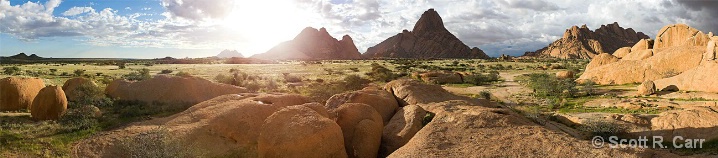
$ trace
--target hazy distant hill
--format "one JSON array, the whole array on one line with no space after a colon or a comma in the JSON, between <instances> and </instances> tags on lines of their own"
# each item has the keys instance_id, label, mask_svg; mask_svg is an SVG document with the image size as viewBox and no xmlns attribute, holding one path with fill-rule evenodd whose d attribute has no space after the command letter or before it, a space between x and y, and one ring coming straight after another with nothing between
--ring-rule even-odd
<instances>
[{"instance_id":1,"label":"hazy distant hill","mask_svg":"<svg viewBox=\"0 0 718 158\"><path fill-rule=\"evenodd\" d=\"M219 53L216 57L221 58L227 58L238 57L243 58L244 56L242 54L235 50L223 50L223 51Z\"/></svg>"},{"instance_id":2,"label":"hazy distant hill","mask_svg":"<svg viewBox=\"0 0 718 158\"><path fill-rule=\"evenodd\" d=\"M342 60L361 59L361 55L359 52L352 39L349 35L344 35L341 40L337 40L330 35L325 28L316 29L311 27L307 27L298 34L293 40L289 41L283 42L272 48L268 51L264 53L251 56L255 58L273 60L286 60L290 59L295 60L332 60L337 59Z\"/></svg>"}]
</instances>

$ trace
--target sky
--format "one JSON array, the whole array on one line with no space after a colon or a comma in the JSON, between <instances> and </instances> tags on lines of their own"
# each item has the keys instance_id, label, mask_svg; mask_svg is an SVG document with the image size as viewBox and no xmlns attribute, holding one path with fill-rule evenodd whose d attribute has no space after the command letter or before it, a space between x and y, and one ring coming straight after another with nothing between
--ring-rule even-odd
<instances>
[{"instance_id":1,"label":"sky","mask_svg":"<svg viewBox=\"0 0 718 158\"><path fill-rule=\"evenodd\" d=\"M527 51L535 51L562 37L564 31L571 26L586 24L591 30L616 21L624 28L633 28L655 38L657 31L663 26L675 23L684 23L706 32L718 32L718 0L597 0L593 1L575 0L30 0L0 0L0 56L8 56L23 52L44 57L65 58L160 58L169 56L177 58L214 56L225 49L237 50L245 56L262 53L283 41L292 40L304 27L325 28L335 39L345 35L350 35L361 52L406 29L411 30L421 14L429 8L434 8L442 17L447 29L469 46L482 48L490 57L505 54L517 56Z\"/></svg>"}]
</instances>

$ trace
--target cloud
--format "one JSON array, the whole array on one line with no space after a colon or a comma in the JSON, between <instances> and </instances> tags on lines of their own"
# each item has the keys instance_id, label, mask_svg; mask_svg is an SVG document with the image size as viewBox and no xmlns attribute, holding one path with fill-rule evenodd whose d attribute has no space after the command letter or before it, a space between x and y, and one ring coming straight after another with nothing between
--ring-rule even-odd
<instances>
[{"instance_id":1,"label":"cloud","mask_svg":"<svg viewBox=\"0 0 718 158\"><path fill-rule=\"evenodd\" d=\"M503 5L507 6L511 8L528 9L538 11L553 11L561 9L561 8L556 5L556 4L548 2L544 0L500 0L499 3Z\"/></svg>"},{"instance_id":2,"label":"cloud","mask_svg":"<svg viewBox=\"0 0 718 158\"><path fill-rule=\"evenodd\" d=\"M85 13L90 12L94 12L95 10L93 8L89 7L73 7L68 10L62 13L63 16L74 16L76 15Z\"/></svg>"},{"instance_id":3,"label":"cloud","mask_svg":"<svg viewBox=\"0 0 718 158\"><path fill-rule=\"evenodd\" d=\"M167 10L170 15L191 20L200 21L210 19L220 19L225 17L231 12L234 7L234 0L162 0L161 5Z\"/></svg>"},{"instance_id":4,"label":"cloud","mask_svg":"<svg viewBox=\"0 0 718 158\"><path fill-rule=\"evenodd\" d=\"M132 10L132 8L130 7L126 7L123 9L128 10Z\"/></svg>"}]
</instances>

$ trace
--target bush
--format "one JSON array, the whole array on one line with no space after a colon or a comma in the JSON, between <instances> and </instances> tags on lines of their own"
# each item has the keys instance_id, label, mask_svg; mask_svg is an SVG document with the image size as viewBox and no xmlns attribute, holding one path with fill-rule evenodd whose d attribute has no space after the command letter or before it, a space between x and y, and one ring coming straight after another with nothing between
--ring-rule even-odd
<instances>
[{"instance_id":1,"label":"bush","mask_svg":"<svg viewBox=\"0 0 718 158\"><path fill-rule=\"evenodd\" d=\"M192 76L189 72L181 71L177 73L176 76L183 77L192 77Z\"/></svg>"},{"instance_id":2,"label":"bush","mask_svg":"<svg viewBox=\"0 0 718 158\"><path fill-rule=\"evenodd\" d=\"M483 98L489 100L491 99L491 93L487 90L483 90L478 94Z\"/></svg>"},{"instance_id":3,"label":"bush","mask_svg":"<svg viewBox=\"0 0 718 158\"><path fill-rule=\"evenodd\" d=\"M105 100L105 95L103 90L100 88L90 83L86 83L78 86L72 94L68 93L67 95L69 96L73 96L78 99L74 102L78 104L79 105L91 105L106 104L104 98ZM73 108L75 107L69 106L69 108Z\"/></svg>"},{"instance_id":4,"label":"bush","mask_svg":"<svg viewBox=\"0 0 718 158\"><path fill-rule=\"evenodd\" d=\"M172 134L166 129L162 127L157 128L147 132L138 134L132 137L121 140L117 143L117 148L129 157L138 158L175 158L196 157L200 157L201 155L195 148L188 144L172 137Z\"/></svg>"},{"instance_id":5,"label":"bush","mask_svg":"<svg viewBox=\"0 0 718 158\"><path fill-rule=\"evenodd\" d=\"M591 133L595 136L601 136L605 138L609 137L610 136L616 136L627 133L628 129L627 127L621 124L616 123L605 120L599 120L589 119L584 122L578 129L582 131Z\"/></svg>"},{"instance_id":6,"label":"bush","mask_svg":"<svg viewBox=\"0 0 718 158\"><path fill-rule=\"evenodd\" d=\"M131 81L139 81L152 78L152 77L149 72L149 69L145 68L141 69L136 71L137 72L132 72L128 74L124 75L123 74L123 79L124 78Z\"/></svg>"},{"instance_id":7,"label":"bush","mask_svg":"<svg viewBox=\"0 0 718 158\"><path fill-rule=\"evenodd\" d=\"M117 65L119 69L125 69L126 68L126 64L124 63L118 63Z\"/></svg>"},{"instance_id":8,"label":"bush","mask_svg":"<svg viewBox=\"0 0 718 158\"><path fill-rule=\"evenodd\" d=\"M22 72L22 69L16 66L11 66L13 67L4 67L3 70L3 74L8 75L17 75Z\"/></svg>"},{"instance_id":9,"label":"bush","mask_svg":"<svg viewBox=\"0 0 718 158\"><path fill-rule=\"evenodd\" d=\"M288 73L283 73L283 79L284 79L286 83L293 83L302 82L302 78L298 76L292 75Z\"/></svg>"},{"instance_id":10,"label":"bush","mask_svg":"<svg viewBox=\"0 0 718 158\"><path fill-rule=\"evenodd\" d=\"M80 77L78 76L82 76L85 72L87 70L80 69L75 70L73 71L74 75Z\"/></svg>"},{"instance_id":11,"label":"bush","mask_svg":"<svg viewBox=\"0 0 718 158\"><path fill-rule=\"evenodd\" d=\"M368 76L373 80L376 81L387 82L395 79L398 78L398 75L393 73L392 71L376 63L373 63L371 64L372 68L371 72L365 74Z\"/></svg>"},{"instance_id":12,"label":"bush","mask_svg":"<svg viewBox=\"0 0 718 158\"><path fill-rule=\"evenodd\" d=\"M577 92L576 85L575 81L569 79L565 80L559 79L554 75L543 73L534 73L528 75L529 78L527 83L529 88L533 89L535 95L539 97L574 97L575 93Z\"/></svg>"},{"instance_id":13,"label":"bush","mask_svg":"<svg viewBox=\"0 0 718 158\"><path fill-rule=\"evenodd\" d=\"M482 74L478 73L464 76L464 83L472 84L477 86L482 85L488 84L492 82L499 81L500 77L499 76L499 72L495 71L492 71L487 74Z\"/></svg>"},{"instance_id":14,"label":"bush","mask_svg":"<svg viewBox=\"0 0 718 158\"><path fill-rule=\"evenodd\" d=\"M160 74L169 74L173 72L173 70L165 69L166 70L161 70Z\"/></svg>"},{"instance_id":15,"label":"bush","mask_svg":"<svg viewBox=\"0 0 718 158\"><path fill-rule=\"evenodd\" d=\"M364 88L367 84L371 82L370 80L366 79L363 78L357 75L349 75L344 77L343 82L345 89L350 90L358 90Z\"/></svg>"}]
</instances>

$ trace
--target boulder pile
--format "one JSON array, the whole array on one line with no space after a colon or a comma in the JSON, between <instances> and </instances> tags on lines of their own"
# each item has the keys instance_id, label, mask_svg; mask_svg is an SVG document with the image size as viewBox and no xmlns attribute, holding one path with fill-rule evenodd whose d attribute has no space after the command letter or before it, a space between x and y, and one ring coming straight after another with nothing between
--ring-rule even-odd
<instances>
[{"instance_id":1,"label":"boulder pile","mask_svg":"<svg viewBox=\"0 0 718 158\"><path fill-rule=\"evenodd\" d=\"M697 67L703 63L707 58L711 58L710 53L706 53L706 49L711 37L696 29L683 24L667 25L661 29L656 37L655 41L651 40L641 40L629 49L618 49L613 55L607 54L603 54L599 57L592 60L587 67L585 72L579 78L579 80L591 80L598 84L616 84L639 83L648 80L656 81L660 79L675 76L689 70Z\"/></svg>"}]
</instances>

